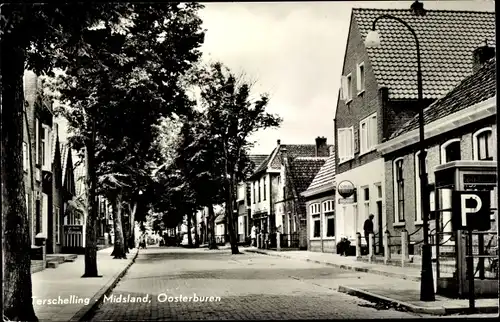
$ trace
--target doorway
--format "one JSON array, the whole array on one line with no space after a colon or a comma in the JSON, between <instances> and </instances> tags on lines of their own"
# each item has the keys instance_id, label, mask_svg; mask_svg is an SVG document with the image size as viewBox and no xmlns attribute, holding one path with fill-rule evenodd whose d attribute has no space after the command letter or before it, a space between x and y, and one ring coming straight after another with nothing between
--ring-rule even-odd
<instances>
[{"instance_id":1,"label":"doorway","mask_svg":"<svg viewBox=\"0 0 500 322\"><path fill-rule=\"evenodd\" d=\"M382 201L377 201L376 203L377 207L377 211L378 231L378 252L379 254L383 254L384 250L383 243L383 233L382 212Z\"/></svg>"}]
</instances>

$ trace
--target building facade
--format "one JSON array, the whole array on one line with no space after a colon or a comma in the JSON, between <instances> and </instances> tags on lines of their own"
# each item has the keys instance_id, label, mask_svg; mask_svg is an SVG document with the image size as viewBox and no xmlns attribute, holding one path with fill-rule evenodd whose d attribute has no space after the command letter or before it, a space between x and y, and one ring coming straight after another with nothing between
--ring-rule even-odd
<instances>
[{"instance_id":1,"label":"building facade","mask_svg":"<svg viewBox=\"0 0 500 322\"><path fill-rule=\"evenodd\" d=\"M316 170L313 175L300 173L308 167L303 164L308 164L307 158L317 158L324 159L329 156L329 148L325 138L316 138L316 144L293 145L283 144L278 139L277 146L267 158L250 177L251 187L251 209L252 219L262 233L268 237L275 234L279 227L283 235L288 235L289 243L297 243L296 247L307 248L307 240L305 210L305 205L300 194L307 188L322 164ZM306 175L305 181L300 181L302 175ZM298 237L291 238L292 234Z\"/></svg>"},{"instance_id":2,"label":"building facade","mask_svg":"<svg viewBox=\"0 0 500 322\"><path fill-rule=\"evenodd\" d=\"M428 10L425 17L418 17L409 10L363 9L357 8L352 11L351 20L341 80L342 87L335 114L336 151L337 167L336 179L337 185L345 180L352 182L355 188L355 195L348 200L337 195L335 205L337 214L336 229L336 236L349 238L353 242L357 231L362 233L363 223L370 214L374 214L374 228L376 236L376 243L381 247L382 233L388 225L386 218L386 195L385 162L377 146L386 141L408 121L418 113L418 109L427 106L450 90L462 79L472 73L472 61L469 53L486 39L494 43L495 27L494 13L482 12L463 12ZM402 23L389 19L378 20L377 28L381 34L381 46L374 48L365 47L364 40L375 19L383 14L389 14L405 20L415 31L419 39L422 59L423 87L423 101L421 105L417 104L416 57L415 42L411 34Z\"/></svg>"},{"instance_id":3,"label":"building facade","mask_svg":"<svg viewBox=\"0 0 500 322\"><path fill-rule=\"evenodd\" d=\"M302 194L306 201L307 221L308 250L318 252L336 253L335 216L335 156L332 148L329 157L318 172L309 186Z\"/></svg>"},{"instance_id":4,"label":"building facade","mask_svg":"<svg viewBox=\"0 0 500 322\"><path fill-rule=\"evenodd\" d=\"M451 235L451 211L441 211L452 207L451 190L435 190L436 179L434 171L436 166L462 160L470 160L479 165L483 162L497 160L496 87L496 64L493 58L481 64L481 59L473 59L481 65L474 74L466 78L447 94L424 110L426 147L427 151L426 164L429 186L428 188L431 212L430 218L435 218L434 210L440 212L440 230ZM386 201L387 228L391 235L398 235L403 228L413 233L409 241L415 244L415 253L419 255L422 238L423 213L421 209L421 199L419 171L418 118L416 117L407 123L379 148L385 159ZM496 227L498 197L497 186L491 188L492 227ZM429 230L432 234L436 223L431 219ZM492 49L489 55L482 58L494 57L494 50ZM450 240L446 245L452 245L454 241Z\"/></svg>"}]
</instances>

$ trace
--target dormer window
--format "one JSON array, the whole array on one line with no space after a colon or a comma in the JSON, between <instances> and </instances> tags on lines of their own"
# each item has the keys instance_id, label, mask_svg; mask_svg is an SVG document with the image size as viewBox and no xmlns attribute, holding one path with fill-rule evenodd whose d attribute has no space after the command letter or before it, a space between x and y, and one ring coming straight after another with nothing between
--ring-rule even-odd
<instances>
[{"instance_id":1,"label":"dormer window","mask_svg":"<svg viewBox=\"0 0 500 322\"><path fill-rule=\"evenodd\" d=\"M454 161L461 160L460 141L460 139L453 139L448 141L441 146L441 162L442 164Z\"/></svg>"}]
</instances>

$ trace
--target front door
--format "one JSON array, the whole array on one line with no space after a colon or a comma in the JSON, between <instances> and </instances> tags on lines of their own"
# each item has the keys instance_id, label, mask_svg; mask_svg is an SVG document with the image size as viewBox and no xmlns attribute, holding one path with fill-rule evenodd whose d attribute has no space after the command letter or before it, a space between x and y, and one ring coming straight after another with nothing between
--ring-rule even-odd
<instances>
[{"instance_id":1,"label":"front door","mask_svg":"<svg viewBox=\"0 0 500 322\"><path fill-rule=\"evenodd\" d=\"M379 249L378 253L381 254L383 254L383 249L384 251L383 244L383 234L382 213L382 201L378 201L376 202L377 206L377 211L378 231L378 241Z\"/></svg>"}]
</instances>

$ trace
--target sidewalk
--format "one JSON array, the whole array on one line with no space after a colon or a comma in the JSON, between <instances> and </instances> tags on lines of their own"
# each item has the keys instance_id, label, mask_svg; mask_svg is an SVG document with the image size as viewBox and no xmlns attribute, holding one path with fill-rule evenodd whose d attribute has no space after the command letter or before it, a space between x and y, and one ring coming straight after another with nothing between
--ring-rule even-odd
<instances>
[{"instance_id":1,"label":"sidewalk","mask_svg":"<svg viewBox=\"0 0 500 322\"><path fill-rule=\"evenodd\" d=\"M40 321L77 321L83 318L94 306L98 304L106 292L114 286L132 264L137 256L139 249L132 249L125 260L114 259L110 255L114 247L110 247L97 251L97 257L98 273L103 277L97 278L81 278L84 271L84 255L78 255L78 258L73 262L66 262L54 269L48 268L40 272L32 274L33 294L33 302L35 313ZM64 302L65 298L69 304L49 304L49 300L60 302L59 299ZM38 300L47 300L45 304L37 304Z\"/></svg>"},{"instance_id":2,"label":"sidewalk","mask_svg":"<svg viewBox=\"0 0 500 322\"><path fill-rule=\"evenodd\" d=\"M419 282L420 280L420 269L415 267L402 267L380 264L372 264L356 260L355 256L350 256L346 257L331 253L326 253L306 251L283 251L279 252L272 250L257 249L256 247L242 248L248 252L252 252L281 257L293 259L298 259L332 266L344 269L375 274L407 280Z\"/></svg>"},{"instance_id":3,"label":"sidewalk","mask_svg":"<svg viewBox=\"0 0 500 322\"><path fill-rule=\"evenodd\" d=\"M342 269L375 274L384 276L377 277L368 275L356 278L348 278L342 281L338 287L338 291L379 303L417 313L437 315L444 315L462 313L468 313L469 303L468 299L452 299L437 295L435 302L426 302L420 301L420 270L414 267L401 267L379 264L373 264L357 261L355 257L346 257L335 254L304 251L282 251L264 250L253 247L244 249L244 251L312 262L337 267ZM477 299L475 305L478 313L498 313L498 299ZM318 281L324 285L328 285L328 281Z\"/></svg>"}]
</instances>

